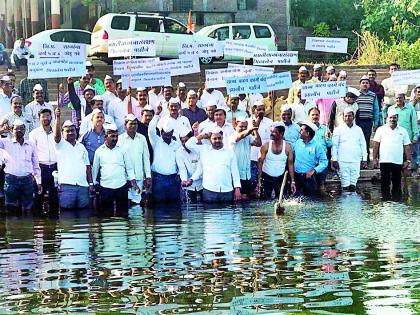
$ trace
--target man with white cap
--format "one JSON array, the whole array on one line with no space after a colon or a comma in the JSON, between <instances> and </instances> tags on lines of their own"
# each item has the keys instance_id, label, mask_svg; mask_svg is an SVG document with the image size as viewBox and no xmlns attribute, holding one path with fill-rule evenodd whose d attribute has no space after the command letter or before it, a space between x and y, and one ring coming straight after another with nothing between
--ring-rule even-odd
<instances>
[{"instance_id":1,"label":"man with white cap","mask_svg":"<svg viewBox=\"0 0 420 315\"><path fill-rule=\"evenodd\" d=\"M132 114L128 114L125 119L125 134L119 135L118 144L122 146L127 152L133 166L135 179L140 190L150 187L152 182L151 177L150 159L148 145L145 137L137 132L138 124L136 117ZM128 197L131 202L138 204L141 202L141 194L132 187L128 190Z\"/></svg>"},{"instance_id":2,"label":"man with white cap","mask_svg":"<svg viewBox=\"0 0 420 315\"><path fill-rule=\"evenodd\" d=\"M21 97L19 96L13 96L11 99L11 107L12 111L2 117L1 116L0 124L1 128L0 129L0 135L3 137L7 137L11 138L12 136L13 122L18 119L24 122L25 126L25 139L29 139L29 132L33 130L31 118L25 112Z\"/></svg>"},{"instance_id":3,"label":"man with white cap","mask_svg":"<svg viewBox=\"0 0 420 315\"><path fill-rule=\"evenodd\" d=\"M205 110L204 110L198 106L198 102L199 102L197 93L193 90L191 90L187 93L188 107L181 110L181 114L189 120L191 126L197 123L198 124L206 120L207 116Z\"/></svg>"},{"instance_id":4,"label":"man with white cap","mask_svg":"<svg viewBox=\"0 0 420 315\"><path fill-rule=\"evenodd\" d=\"M307 119L308 115L308 110L311 108L316 107L315 103L311 100L307 100L302 98L301 86L296 87L296 94L297 98L294 103L290 106L292 109L293 114L292 115L292 119L295 123L300 124L305 120Z\"/></svg>"},{"instance_id":5,"label":"man with white cap","mask_svg":"<svg viewBox=\"0 0 420 315\"><path fill-rule=\"evenodd\" d=\"M160 130L168 121L173 121L174 131L174 136L178 138L179 140L179 133L182 128L186 128L192 130L191 127L190 123L187 117L181 115L180 112L180 107L179 100L176 98L171 98L169 102L168 109L168 113L165 117L164 115L163 118L158 108L156 113L160 113L161 118L157 126Z\"/></svg>"},{"instance_id":6,"label":"man with white cap","mask_svg":"<svg viewBox=\"0 0 420 315\"><path fill-rule=\"evenodd\" d=\"M46 102L49 102L49 96L47 82L45 79L30 79L26 77L25 77L19 82L18 86L18 90L17 94L22 97L22 101L25 105L31 102L33 98L32 93L33 95L33 89L36 84L40 84L44 93L44 98Z\"/></svg>"},{"instance_id":7,"label":"man with white cap","mask_svg":"<svg viewBox=\"0 0 420 315\"><path fill-rule=\"evenodd\" d=\"M133 103L131 98L127 98L127 112L128 114L132 114L139 120L141 120L142 112L144 108L147 104L148 98L147 89L143 87L138 87L136 93L136 99ZM131 95L131 87L128 87L127 92L128 95Z\"/></svg>"},{"instance_id":8,"label":"man with white cap","mask_svg":"<svg viewBox=\"0 0 420 315\"><path fill-rule=\"evenodd\" d=\"M146 139L148 146L149 153L150 159L150 163L152 163L153 159L153 149L150 142L148 131L149 124L153 118L154 116L154 111L151 105L148 104L143 108L141 120L139 121L138 122L137 132L144 136Z\"/></svg>"},{"instance_id":9,"label":"man with white cap","mask_svg":"<svg viewBox=\"0 0 420 315\"><path fill-rule=\"evenodd\" d=\"M239 95L238 93L239 99L238 109L247 113L251 111L256 101L261 101L263 100L263 96L259 93L250 93L248 94L244 93L240 93Z\"/></svg>"},{"instance_id":10,"label":"man with white cap","mask_svg":"<svg viewBox=\"0 0 420 315\"><path fill-rule=\"evenodd\" d=\"M91 104L92 112L84 117L83 117L81 121L79 134L82 135L89 131L94 125L92 122L93 118L92 117L95 110L96 109L102 112L104 116L104 124L111 124L115 123L113 118L109 115L105 114L103 111L103 101L102 96L98 95L95 95L92 100L94 102Z\"/></svg>"},{"instance_id":11,"label":"man with white cap","mask_svg":"<svg viewBox=\"0 0 420 315\"><path fill-rule=\"evenodd\" d=\"M94 192L94 186L92 178L92 171L87 150L82 144L76 141L76 127L71 120L65 121L62 126L60 121L61 111L58 107L55 111L54 135L58 174L58 184L59 202L60 208L69 209L79 209L88 207L89 203L89 191Z\"/></svg>"},{"instance_id":12,"label":"man with white cap","mask_svg":"<svg viewBox=\"0 0 420 315\"><path fill-rule=\"evenodd\" d=\"M262 145L260 151L258 159L258 187L260 191L260 197L264 199L271 199L273 190L277 199L279 197L280 189L283 179L283 177L287 167L291 181L291 192L295 193L296 189L294 175L293 149L284 139L285 126L283 122L274 122L270 131L270 140Z\"/></svg>"},{"instance_id":13,"label":"man with white cap","mask_svg":"<svg viewBox=\"0 0 420 315\"><path fill-rule=\"evenodd\" d=\"M200 165L202 170L203 188L203 202L223 202L241 199L241 187L239 171L235 153L224 145L224 133L218 125L210 129L208 133L204 133L189 139L186 144L186 148L200 154ZM209 138L211 144L199 144L201 140ZM195 176L192 177L193 182L199 179Z\"/></svg>"},{"instance_id":14,"label":"man with white cap","mask_svg":"<svg viewBox=\"0 0 420 315\"><path fill-rule=\"evenodd\" d=\"M159 135L156 128L159 122L161 115L162 108L159 104L155 115L149 124L148 132L154 155L151 167L152 173L152 196L155 201L161 201L165 202L170 201L179 201L180 194L180 184L177 172L178 172L176 162L176 152L181 145L180 143L174 135L176 127L177 127L175 119L167 119L164 124L163 123L159 129Z\"/></svg>"},{"instance_id":15,"label":"man with white cap","mask_svg":"<svg viewBox=\"0 0 420 315\"><path fill-rule=\"evenodd\" d=\"M292 104L297 100L297 87L306 83L308 72L307 68L305 66L301 66L298 71L298 80L297 80L292 83L292 87L289 90L287 102L291 105Z\"/></svg>"},{"instance_id":16,"label":"man with white cap","mask_svg":"<svg viewBox=\"0 0 420 315\"><path fill-rule=\"evenodd\" d=\"M159 100L157 103L149 103L153 108L156 113L158 106L161 106L162 110L162 115L164 116L168 114L168 110L169 102L173 97L173 90L172 86L165 86L163 89L163 99Z\"/></svg>"},{"instance_id":17,"label":"man with white cap","mask_svg":"<svg viewBox=\"0 0 420 315\"><path fill-rule=\"evenodd\" d=\"M35 145L31 142L24 139L25 129L24 123L20 120L15 120L13 124L13 135L12 139L4 138L0 138L0 149L4 150L6 154L5 161L6 166L4 170L5 174L4 195L5 193L5 204L7 207L18 208L25 210L31 209L33 204L33 181L36 181L38 188L38 194L42 193L41 178L41 172L39 166L38 157Z\"/></svg>"},{"instance_id":18,"label":"man with white cap","mask_svg":"<svg viewBox=\"0 0 420 315\"><path fill-rule=\"evenodd\" d=\"M104 144L105 140L105 131L104 127L105 123L105 115L101 109L95 108L90 115L90 124L88 129L82 133L78 141L83 144L87 151L89 156L89 160L92 165L94 157L96 151L100 146Z\"/></svg>"},{"instance_id":19,"label":"man with white cap","mask_svg":"<svg viewBox=\"0 0 420 315\"><path fill-rule=\"evenodd\" d=\"M54 109L52 105L44 101L42 86L38 84L34 86L33 91L33 96L34 100L25 107L25 111L26 113L30 118L32 122L34 128L39 127L40 123L38 113L43 109L49 109L53 114L54 110ZM52 124L54 120L52 117Z\"/></svg>"},{"instance_id":20,"label":"man with white cap","mask_svg":"<svg viewBox=\"0 0 420 315\"><path fill-rule=\"evenodd\" d=\"M102 95L104 102L104 111L109 114L108 112L108 108L111 102L112 102L117 99L116 83L115 82L112 76L106 75L104 79L105 92Z\"/></svg>"},{"instance_id":21,"label":"man with white cap","mask_svg":"<svg viewBox=\"0 0 420 315\"><path fill-rule=\"evenodd\" d=\"M162 91L163 91L162 87L160 86L153 86L148 92L148 104L153 105L160 101L161 101L164 99Z\"/></svg>"},{"instance_id":22,"label":"man with white cap","mask_svg":"<svg viewBox=\"0 0 420 315\"><path fill-rule=\"evenodd\" d=\"M183 128L180 133L180 140L183 145L177 149L176 156L176 161L181 181L181 187L186 187L188 197L192 202L201 201L202 199L202 172L200 164L199 154L188 149L185 145L186 143L193 135L192 131L187 129L188 128ZM191 180L192 177L196 178L195 181Z\"/></svg>"},{"instance_id":23,"label":"man with white cap","mask_svg":"<svg viewBox=\"0 0 420 315\"><path fill-rule=\"evenodd\" d=\"M241 189L242 199L247 199L254 191L256 187L252 185L251 176L251 147L261 147L262 143L258 131L259 125L254 121L249 123L246 116L238 116L236 119L236 129L229 139L229 144L235 153L239 171L241 184Z\"/></svg>"},{"instance_id":24,"label":"man with white cap","mask_svg":"<svg viewBox=\"0 0 420 315\"><path fill-rule=\"evenodd\" d=\"M214 118L215 111L217 108L216 102L212 101L214 102L211 102L207 103L205 109L206 109L206 113L207 119L200 123L198 129L198 133L200 133L201 134L204 130L212 127L215 125Z\"/></svg>"},{"instance_id":25,"label":"man with white cap","mask_svg":"<svg viewBox=\"0 0 420 315\"><path fill-rule=\"evenodd\" d=\"M285 129L284 137L285 141L293 147L295 143L300 137L300 126L296 123L292 121L292 116L293 112L291 107L286 104L282 106L281 115L282 122L284 123Z\"/></svg>"},{"instance_id":26,"label":"man with white cap","mask_svg":"<svg viewBox=\"0 0 420 315\"><path fill-rule=\"evenodd\" d=\"M378 100L375 94L369 90L370 83L368 75L364 75L360 80L360 94L356 101L358 105L358 110L356 118L357 125L362 129L365 136L367 147L368 157L367 161L369 164L370 148L370 140L373 129L374 131L379 126L380 122L380 112Z\"/></svg>"},{"instance_id":27,"label":"man with white cap","mask_svg":"<svg viewBox=\"0 0 420 315\"><path fill-rule=\"evenodd\" d=\"M188 108L189 105L187 101L187 89L185 83L181 82L179 82L177 88L176 95L179 101L181 109Z\"/></svg>"},{"instance_id":28,"label":"man with white cap","mask_svg":"<svg viewBox=\"0 0 420 315\"><path fill-rule=\"evenodd\" d=\"M132 161L126 149L118 143L118 130L116 124L107 124L105 127L105 143L96 150L92 168L92 175L95 183L99 184L100 206L101 210L114 210L114 203L115 201L117 211L124 211L128 209L128 187L127 182L129 182L132 188L139 194L140 192L135 176Z\"/></svg>"},{"instance_id":29,"label":"man with white cap","mask_svg":"<svg viewBox=\"0 0 420 315\"><path fill-rule=\"evenodd\" d=\"M116 84L117 93L117 97L111 101L108 106L108 114L113 118L115 123L117 126L119 134L125 133L124 132L125 117L130 113L132 113L132 107L128 105L129 103L133 104L137 101L131 96L131 88L125 89L123 88L121 79L119 79Z\"/></svg>"},{"instance_id":30,"label":"man with white cap","mask_svg":"<svg viewBox=\"0 0 420 315\"><path fill-rule=\"evenodd\" d=\"M297 140L293 148L295 156L295 163L294 161L295 171L296 191L298 195L313 196L315 195L317 186L316 179L316 174L322 173L328 167L328 162L324 148L314 139L317 128L315 124L308 120L303 122L300 128L300 139Z\"/></svg>"},{"instance_id":31,"label":"man with white cap","mask_svg":"<svg viewBox=\"0 0 420 315\"><path fill-rule=\"evenodd\" d=\"M226 111L227 117L227 121L228 123L232 123L237 117L248 117L248 113L245 111L243 111L238 108L239 100L239 96L235 94L233 94L229 96L228 103L228 107Z\"/></svg>"},{"instance_id":32,"label":"man with white cap","mask_svg":"<svg viewBox=\"0 0 420 315\"><path fill-rule=\"evenodd\" d=\"M360 167L367 168L367 150L365 138L361 128L354 123L355 115L351 107L345 107L343 117L345 122L336 128L335 128L332 140L333 144L331 153L333 154L331 159L333 168L337 170L340 177L342 190L344 191L355 192L357 181L360 175Z\"/></svg>"},{"instance_id":33,"label":"man with white cap","mask_svg":"<svg viewBox=\"0 0 420 315\"><path fill-rule=\"evenodd\" d=\"M330 78L331 76L336 74L336 69L332 66L331 65L327 67L326 70L326 80L329 81L330 81Z\"/></svg>"},{"instance_id":34,"label":"man with white cap","mask_svg":"<svg viewBox=\"0 0 420 315\"><path fill-rule=\"evenodd\" d=\"M355 88L349 87L345 97L337 99L333 102L329 115L328 122L328 127L331 132L337 127L344 124L344 111L346 108L350 108L355 116L358 110L358 106L356 100L361 93Z\"/></svg>"},{"instance_id":35,"label":"man with white cap","mask_svg":"<svg viewBox=\"0 0 420 315\"><path fill-rule=\"evenodd\" d=\"M10 108L11 100L13 96L17 96L13 92L12 82L9 76L2 76L0 80L1 89L0 94L0 117L2 117L8 113L10 112Z\"/></svg>"},{"instance_id":36,"label":"man with white cap","mask_svg":"<svg viewBox=\"0 0 420 315\"><path fill-rule=\"evenodd\" d=\"M42 185L43 191L40 199L41 203L47 195L49 199L50 208L54 209L58 209L58 196L54 181L53 172L57 170L57 162L55 150L55 145L53 129L51 125L52 117L52 112L47 107L38 112L39 118L40 126L29 133L29 141L35 144L35 146L39 161L39 165L41 172Z\"/></svg>"},{"instance_id":37,"label":"man with white cap","mask_svg":"<svg viewBox=\"0 0 420 315\"><path fill-rule=\"evenodd\" d=\"M311 79L306 82L310 83L317 83L322 81L322 65L320 64L314 64L313 68L312 77Z\"/></svg>"},{"instance_id":38,"label":"man with white cap","mask_svg":"<svg viewBox=\"0 0 420 315\"><path fill-rule=\"evenodd\" d=\"M226 108L226 104L223 93L220 91L216 89L212 88L207 88L202 91L202 93L199 98L203 104L207 104L210 102L215 102L217 107Z\"/></svg>"},{"instance_id":39,"label":"man with white cap","mask_svg":"<svg viewBox=\"0 0 420 315\"><path fill-rule=\"evenodd\" d=\"M347 79L347 72L344 70L340 70L337 78L337 81L346 81Z\"/></svg>"},{"instance_id":40,"label":"man with white cap","mask_svg":"<svg viewBox=\"0 0 420 315\"><path fill-rule=\"evenodd\" d=\"M402 171L408 169L410 165L410 139L406 129L398 125L398 114L395 108L390 107L387 113L387 124L384 125L378 128L373 139L374 143L373 150L374 166L375 168L380 167L381 175L381 190L384 199L388 199L392 196L393 199L398 200L401 196L401 175ZM390 187L392 182L392 192L391 194Z\"/></svg>"},{"instance_id":41,"label":"man with white cap","mask_svg":"<svg viewBox=\"0 0 420 315\"><path fill-rule=\"evenodd\" d=\"M210 133L210 130L214 128L215 126L220 127L223 133L223 139L224 145L227 149L229 146L229 138L234 132L234 130L231 124L226 122L226 111L224 107L217 107L214 112L214 124L209 124L206 128L202 130L202 133ZM204 139L207 144L208 139Z\"/></svg>"}]
</instances>

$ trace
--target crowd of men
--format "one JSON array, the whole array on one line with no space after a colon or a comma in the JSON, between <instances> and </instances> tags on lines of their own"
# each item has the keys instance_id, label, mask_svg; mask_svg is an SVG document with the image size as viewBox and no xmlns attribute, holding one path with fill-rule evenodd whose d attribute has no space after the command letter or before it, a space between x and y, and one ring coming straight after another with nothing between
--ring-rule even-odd
<instances>
[{"instance_id":1,"label":"crowd of men","mask_svg":"<svg viewBox=\"0 0 420 315\"><path fill-rule=\"evenodd\" d=\"M375 71L371 70L359 80L359 87L348 87L347 95L338 99L306 100L302 98L301 84L323 81L346 80L346 71L338 72L330 65L324 73L322 65L314 65L310 72L303 66L299 68L298 77L289 90L288 98L277 97L277 91L272 91L265 97L259 94L244 94L224 96L220 90L207 88L194 91L180 81L175 88L171 86L133 89L124 89L121 81L107 75L103 81L95 75L94 65L87 61L86 73L76 81L70 77L59 89L59 105L55 109L48 101L48 92L45 80L23 79L16 87L12 72L0 78L0 158L4 167L3 175L5 202L6 206L30 209L36 200L48 201L51 206L64 209L89 207L91 198L97 199L100 208L126 208L128 204L152 200L156 202L177 202L184 198L193 201L213 202L278 197L284 174L288 171L286 194L293 195L315 196L324 189L327 172L336 171L340 177L342 190L354 192L361 170L369 167L371 138L373 131L373 167L380 167L383 197L398 197L401 193L401 174L403 170L416 169L419 164L419 139L420 85L416 86L409 95L408 86L396 86L390 77L377 84ZM64 107L71 108L71 119L62 121ZM400 67L394 64L389 67L390 75Z\"/></svg>"}]
</instances>

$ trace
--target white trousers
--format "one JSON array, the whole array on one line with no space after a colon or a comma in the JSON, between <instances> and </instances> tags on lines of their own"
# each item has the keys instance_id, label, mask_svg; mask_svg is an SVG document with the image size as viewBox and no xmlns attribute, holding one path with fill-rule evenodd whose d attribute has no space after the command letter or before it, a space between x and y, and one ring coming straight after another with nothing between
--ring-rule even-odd
<instances>
[{"instance_id":1,"label":"white trousers","mask_svg":"<svg viewBox=\"0 0 420 315\"><path fill-rule=\"evenodd\" d=\"M348 187L352 185L356 186L358 178L360 177L360 162L344 162L338 161L339 165L339 174L341 182L341 186L344 187Z\"/></svg>"},{"instance_id":2,"label":"white trousers","mask_svg":"<svg viewBox=\"0 0 420 315\"><path fill-rule=\"evenodd\" d=\"M141 194L137 193L134 188L130 188L128 192L128 196L129 200L130 200L135 203L139 204L141 200ZM136 180L137 184L141 191L143 187L143 180Z\"/></svg>"}]
</instances>

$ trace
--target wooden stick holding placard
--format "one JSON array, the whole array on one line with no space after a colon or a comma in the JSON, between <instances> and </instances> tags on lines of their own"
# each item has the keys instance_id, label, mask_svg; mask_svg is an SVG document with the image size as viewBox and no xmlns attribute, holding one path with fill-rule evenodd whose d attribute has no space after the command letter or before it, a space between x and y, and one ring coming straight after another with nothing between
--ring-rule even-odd
<instances>
[{"instance_id":1,"label":"wooden stick holding placard","mask_svg":"<svg viewBox=\"0 0 420 315\"><path fill-rule=\"evenodd\" d=\"M132 57L130 54L129 59L129 67L128 65L129 74L128 87L131 87L131 75L132 61Z\"/></svg>"}]
</instances>

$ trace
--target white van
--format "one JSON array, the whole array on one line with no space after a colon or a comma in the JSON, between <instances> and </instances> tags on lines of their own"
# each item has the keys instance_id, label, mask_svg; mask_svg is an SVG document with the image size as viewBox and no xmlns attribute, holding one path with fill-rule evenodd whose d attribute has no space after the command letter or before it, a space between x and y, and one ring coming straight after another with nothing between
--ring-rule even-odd
<instances>
[{"instance_id":1,"label":"white van","mask_svg":"<svg viewBox=\"0 0 420 315\"><path fill-rule=\"evenodd\" d=\"M143 37L155 39L156 45L156 56L167 58L178 58L178 54L179 44L186 43L202 39L208 41L208 37L197 35L187 30L186 26L173 18L161 16L159 14L147 13L109 13L99 18L92 32L90 52L90 56L95 56L105 61L109 62L108 55L108 40L136 37Z\"/></svg>"},{"instance_id":2,"label":"white van","mask_svg":"<svg viewBox=\"0 0 420 315\"><path fill-rule=\"evenodd\" d=\"M225 24L218 24L204 27L195 34L205 36L221 41L224 41L228 39L260 45L266 46L269 51L277 51L278 38L269 24L255 23L227 23ZM223 60L229 61L232 60L241 60L242 58L234 56L224 56ZM204 63L210 63L215 59L210 57L206 60L200 60Z\"/></svg>"}]
</instances>

